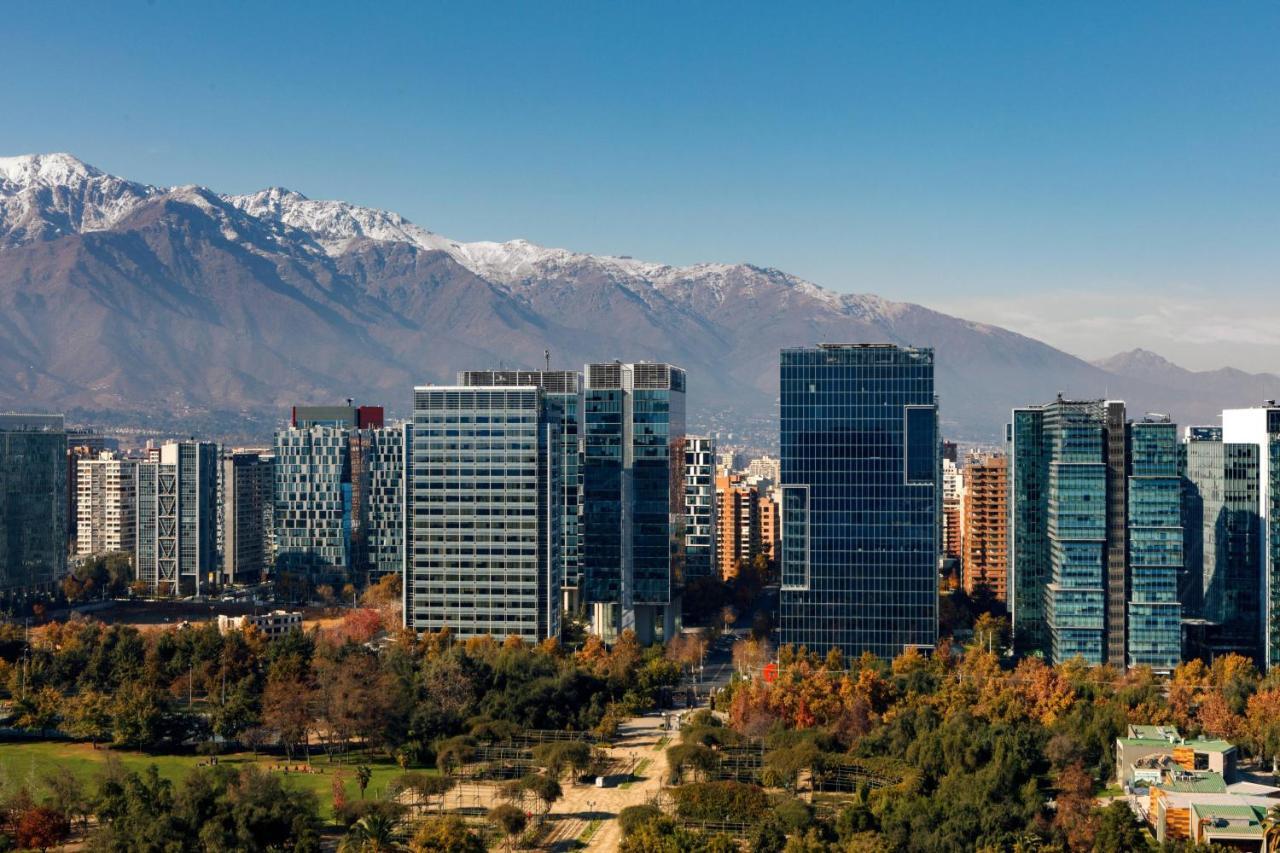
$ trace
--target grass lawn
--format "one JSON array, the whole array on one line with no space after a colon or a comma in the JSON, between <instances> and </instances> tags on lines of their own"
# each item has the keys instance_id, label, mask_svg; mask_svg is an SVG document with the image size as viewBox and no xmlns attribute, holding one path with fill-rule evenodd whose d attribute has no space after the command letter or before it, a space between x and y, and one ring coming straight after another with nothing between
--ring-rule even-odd
<instances>
[{"instance_id":1,"label":"grass lawn","mask_svg":"<svg viewBox=\"0 0 1280 853\"><path fill-rule=\"evenodd\" d=\"M84 743L39 741L35 742L0 743L0 771L5 779L19 782L38 781L45 771L57 766L65 767L91 786L111 755L118 758L127 770L141 771L154 763L162 777L178 783L192 769L208 758L195 755L158 755L101 747L96 750ZM399 766L383 756L361 756L354 753L349 764L331 763L321 753L319 757L313 754L312 767L324 771L320 773L297 773L281 774L288 786L312 791L317 797L322 818L332 820L332 789L334 772L341 768L345 775L348 800L360 798L354 769L363 762L374 771L365 797L383 796L392 780L401 774ZM256 763L264 770L283 762L279 756L261 756L255 759L251 752L225 754L218 757L219 764L240 767Z\"/></svg>"}]
</instances>

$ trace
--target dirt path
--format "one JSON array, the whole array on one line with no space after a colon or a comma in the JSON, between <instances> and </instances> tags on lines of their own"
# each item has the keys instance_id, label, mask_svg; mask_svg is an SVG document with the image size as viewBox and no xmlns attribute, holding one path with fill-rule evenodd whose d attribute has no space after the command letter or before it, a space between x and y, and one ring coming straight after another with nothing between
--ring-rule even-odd
<instances>
[{"instance_id":1,"label":"dirt path","mask_svg":"<svg viewBox=\"0 0 1280 853\"><path fill-rule=\"evenodd\" d=\"M556 823L549 847L555 851L584 850L597 851L614 851L621 843L621 829L616 819L620 811L627 806L643 804L658 792L667 769L664 743L658 748L659 743L670 734L662 729L662 716L635 717L622 725L610 753L618 768L637 767L637 780L625 785L613 784L603 787L565 785L563 799L555 804L550 816ZM601 822L585 847L579 846L578 841L587 830L593 820Z\"/></svg>"}]
</instances>

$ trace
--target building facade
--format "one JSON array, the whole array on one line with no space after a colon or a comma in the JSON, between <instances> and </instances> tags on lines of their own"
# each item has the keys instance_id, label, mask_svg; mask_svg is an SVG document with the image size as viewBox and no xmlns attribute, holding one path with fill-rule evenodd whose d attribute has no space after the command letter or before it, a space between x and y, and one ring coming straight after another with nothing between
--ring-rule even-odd
<instances>
[{"instance_id":1,"label":"building facade","mask_svg":"<svg viewBox=\"0 0 1280 853\"><path fill-rule=\"evenodd\" d=\"M780 606L780 641L822 652L836 647L850 657L869 651L889 659L908 647L931 647L937 642L937 578L940 547L941 460L932 350L882 345L820 345L814 348L784 349L781 354L782 582Z\"/></svg>"},{"instance_id":2,"label":"building facade","mask_svg":"<svg viewBox=\"0 0 1280 853\"><path fill-rule=\"evenodd\" d=\"M1188 621L1188 655L1209 660L1229 652L1243 655L1262 665L1262 607L1259 499L1259 446L1251 444L1224 443L1222 427L1188 427L1183 446L1184 571L1179 586L1184 618Z\"/></svg>"},{"instance_id":3,"label":"building facade","mask_svg":"<svg viewBox=\"0 0 1280 853\"><path fill-rule=\"evenodd\" d=\"M1148 418L1129 426L1128 528L1128 559L1127 666L1147 665L1160 672L1171 672L1182 660L1182 612L1178 591L1179 576L1183 570L1182 484L1179 468L1179 444L1176 426L1167 419Z\"/></svg>"},{"instance_id":4,"label":"building facade","mask_svg":"<svg viewBox=\"0 0 1280 853\"><path fill-rule=\"evenodd\" d=\"M1009 543L1008 530L1009 509L1008 504L1009 487L1007 458L1002 453L971 457L965 468L965 486L962 502L963 581L966 592L972 596L980 587L986 587L998 601L1008 602Z\"/></svg>"},{"instance_id":5,"label":"building facade","mask_svg":"<svg viewBox=\"0 0 1280 853\"><path fill-rule=\"evenodd\" d=\"M217 531L218 449L213 443L188 441L168 443L137 466L137 522L135 567L138 579L148 586L151 595L161 597L197 594L215 579L218 549Z\"/></svg>"},{"instance_id":6,"label":"building facade","mask_svg":"<svg viewBox=\"0 0 1280 853\"><path fill-rule=\"evenodd\" d=\"M965 483L964 476L955 462L944 458L942 462L942 482L943 486L942 507L942 550L945 557L959 562L963 557L963 538L962 519L963 499Z\"/></svg>"},{"instance_id":7,"label":"building facade","mask_svg":"<svg viewBox=\"0 0 1280 853\"><path fill-rule=\"evenodd\" d=\"M345 427L317 425L291 428L276 432L273 499L275 569L283 582L297 594L305 594L305 587L322 583L346 583L351 576L352 498L349 429Z\"/></svg>"},{"instance_id":8,"label":"building facade","mask_svg":"<svg viewBox=\"0 0 1280 853\"><path fill-rule=\"evenodd\" d=\"M405 448L411 444L412 424L407 423L396 426L377 428L366 431L364 472L366 481L362 490L366 496L363 517L360 522L362 528L360 564L366 576L365 583L371 583L388 574L402 574L405 570L406 493L407 485Z\"/></svg>"},{"instance_id":9,"label":"building facade","mask_svg":"<svg viewBox=\"0 0 1280 853\"><path fill-rule=\"evenodd\" d=\"M560 635L560 548L562 497L559 475L560 421L557 405L535 386L424 386L415 388L410 460L408 552L405 591L405 623L412 630L437 632L447 628L457 637L515 635L531 643Z\"/></svg>"},{"instance_id":10,"label":"building facade","mask_svg":"<svg viewBox=\"0 0 1280 853\"><path fill-rule=\"evenodd\" d=\"M274 457L254 451L236 451L222 459L222 565L219 581L224 584L256 583L264 577L269 567L274 481Z\"/></svg>"},{"instance_id":11,"label":"building facade","mask_svg":"<svg viewBox=\"0 0 1280 853\"><path fill-rule=\"evenodd\" d=\"M68 545L67 438L62 415L0 414L0 596L10 597L49 589L65 575Z\"/></svg>"},{"instance_id":12,"label":"building facade","mask_svg":"<svg viewBox=\"0 0 1280 853\"><path fill-rule=\"evenodd\" d=\"M707 436L687 436L685 446L684 492L685 524L685 582L716 575L716 503L715 440Z\"/></svg>"},{"instance_id":13,"label":"building facade","mask_svg":"<svg viewBox=\"0 0 1280 853\"><path fill-rule=\"evenodd\" d=\"M634 630L641 644L672 637L679 627L680 579L684 577L684 545L685 371L669 364L615 362L585 366L582 548L583 598L591 607L592 631L608 640L627 630Z\"/></svg>"},{"instance_id":14,"label":"building facade","mask_svg":"<svg viewBox=\"0 0 1280 853\"><path fill-rule=\"evenodd\" d=\"M716 476L717 544L716 557L720 579L727 580L736 577L741 566L749 564L762 549L760 502L760 496L756 487L747 483L741 475L723 470Z\"/></svg>"},{"instance_id":15,"label":"building facade","mask_svg":"<svg viewBox=\"0 0 1280 853\"><path fill-rule=\"evenodd\" d=\"M96 459L79 459L76 466L77 516L75 553L80 557L115 552L134 552L136 542L137 482L137 460L122 459L110 452L101 452Z\"/></svg>"},{"instance_id":16,"label":"building facade","mask_svg":"<svg viewBox=\"0 0 1280 853\"><path fill-rule=\"evenodd\" d=\"M1268 669L1280 662L1280 408L1270 403L1263 407L1223 411L1223 442L1233 445L1247 445L1255 448L1258 471L1257 503L1251 510L1257 521L1256 549L1258 569L1253 585L1257 590L1261 608L1258 630L1264 666Z\"/></svg>"},{"instance_id":17,"label":"building facade","mask_svg":"<svg viewBox=\"0 0 1280 853\"><path fill-rule=\"evenodd\" d=\"M561 489L560 585L564 596L566 611L573 612L579 609L582 572L580 548L582 515L582 374L576 371L529 370L481 370L459 372L458 385L489 387L536 387L542 390L544 403L558 420L560 429L559 466Z\"/></svg>"}]
</instances>

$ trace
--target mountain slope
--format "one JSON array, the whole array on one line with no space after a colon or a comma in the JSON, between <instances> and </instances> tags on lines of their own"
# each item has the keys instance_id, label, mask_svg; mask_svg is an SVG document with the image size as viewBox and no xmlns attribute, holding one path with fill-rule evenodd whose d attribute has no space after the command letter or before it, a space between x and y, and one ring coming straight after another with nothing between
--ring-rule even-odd
<instances>
[{"instance_id":1,"label":"mountain slope","mask_svg":"<svg viewBox=\"0 0 1280 853\"><path fill-rule=\"evenodd\" d=\"M837 294L777 270L742 264L703 264L686 267L545 248L525 241L462 243L426 230L393 213L338 202L316 201L279 187L244 196L222 196L201 187L156 188L108 175L65 154L0 159L0 407L67 409L80 417L208 429L233 434L262 433L292 404L355 397L406 414L413 383L450 380L458 368L540 364L547 348L557 366L576 367L589 360L671 360L690 371L690 426L731 429L770 442L776 405L778 348L828 341L878 341L936 347L944 427L951 436L996 440L1011 407L1064 394L1126 396L1141 405L1173 408L1172 389L1148 376L1097 367L1019 334L870 295Z\"/></svg>"}]
</instances>

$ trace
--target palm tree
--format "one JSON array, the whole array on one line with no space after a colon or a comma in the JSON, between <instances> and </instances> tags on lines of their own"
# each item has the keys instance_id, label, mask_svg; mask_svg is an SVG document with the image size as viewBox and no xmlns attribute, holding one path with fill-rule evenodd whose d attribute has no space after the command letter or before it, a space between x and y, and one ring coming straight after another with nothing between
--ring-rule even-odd
<instances>
[{"instance_id":1,"label":"palm tree","mask_svg":"<svg viewBox=\"0 0 1280 853\"><path fill-rule=\"evenodd\" d=\"M1264 827L1264 847L1265 853L1275 853L1280 850L1280 804L1271 807L1263 823Z\"/></svg>"},{"instance_id":2,"label":"palm tree","mask_svg":"<svg viewBox=\"0 0 1280 853\"><path fill-rule=\"evenodd\" d=\"M339 846L339 853L398 853L402 848L396 839L399 820L386 814L376 812L365 815L351 827Z\"/></svg>"}]
</instances>

